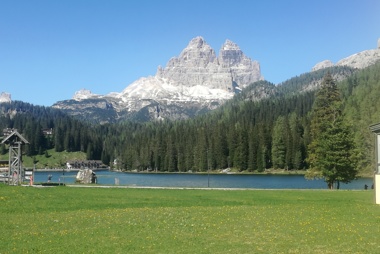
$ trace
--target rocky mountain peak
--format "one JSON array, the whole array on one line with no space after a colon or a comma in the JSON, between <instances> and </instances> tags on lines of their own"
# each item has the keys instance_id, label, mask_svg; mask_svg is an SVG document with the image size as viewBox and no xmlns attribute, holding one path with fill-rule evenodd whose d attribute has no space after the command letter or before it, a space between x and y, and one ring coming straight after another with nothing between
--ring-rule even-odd
<instances>
[{"instance_id":1,"label":"rocky mountain peak","mask_svg":"<svg viewBox=\"0 0 380 254\"><path fill-rule=\"evenodd\" d=\"M258 62L252 60L246 56L237 44L227 39L225 43L221 47L218 58L218 61L222 68L228 68L231 72L232 78L234 82L239 85L239 87L243 88L256 81L263 80L261 73L260 66Z\"/></svg>"},{"instance_id":2,"label":"rocky mountain peak","mask_svg":"<svg viewBox=\"0 0 380 254\"><path fill-rule=\"evenodd\" d=\"M167 65L167 67L178 67L182 66L189 67L197 67L206 68L208 64L212 63L216 60L216 56L215 52L207 42L201 37L197 37L192 39L188 45L181 53L178 58L172 58Z\"/></svg>"},{"instance_id":3,"label":"rocky mountain peak","mask_svg":"<svg viewBox=\"0 0 380 254\"><path fill-rule=\"evenodd\" d=\"M227 51L228 50L236 50L240 51L240 50L239 46L235 43L227 39L223 45L222 46L221 50Z\"/></svg>"},{"instance_id":4,"label":"rocky mountain peak","mask_svg":"<svg viewBox=\"0 0 380 254\"><path fill-rule=\"evenodd\" d=\"M11 101L11 95L10 93L2 92L0 94L0 103L10 103Z\"/></svg>"},{"instance_id":5,"label":"rocky mountain peak","mask_svg":"<svg viewBox=\"0 0 380 254\"><path fill-rule=\"evenodd\" d=\"M312 71L315 71L324 68L334 66L347 66L352 68L361 69L365 68L376 63L376 62L380 61L380 38L378 41L378 47L375 49L371 49L362 51L358 53L353 54L347 57L342 59L335 64L328 60L326 60L316 64L312 69Z\"/></svg>"},{"instance_id":6,"label":"rocky mountain peak","mask_svg":"<svg viewBox=\"0 0 380 254\"><path fill-rule=\"evenodd\" d=\"M201 37L199 36L192 39L179 55L170 59L164 68L159 66L155 76L142 77L126 87L121 93L114 93L103 96L92 94L90 90L82 89L73 96L74 101L68 102L62 101L57 107L74 111L79 108L84 111L92 112L102 106L105 115L115 112L120 115L147 114L155 119L166 118L185 118L198 112L203 112L214 109L230 99L243 88L254 82L262 79L259 63L248 58L242 51L236 43L226 40L221 49L218 58L213 48ZM104 104L94 106L96 102ZM85 99L93 99L88 101Z\"/></svg>"},{"instance_id":7,"label":"rocky mountain peak","mask_svg":"<svg viewBox=\"0 0 380 254\"><path fill-rule=\"evenodd\" d=\"M162 79L174 86L178 87L189 87L203 86L209 89L221 89L232 95L235 93L235 87L240 85L241 89L249 84L262 79L259 65L257 61L253 61L244 55L239 46L230 40L226 40L222 47L218 59L213 48L200 36L191 40L186 48L182 51L178 57L171 58L165 68L159 67L158 69L155 78Z\"/></svg>"},{"instance_id":8,"label":"rocky mountain peak","mask_svg":"<svg viewBox=\"0 0 380 254\"><path fill-rule=\"evenodd\" d=\"M186 48L202 48L205 43L207 46L207 44L203 38L204 37L199 36L197 37L196 37L191 40Z\"/></svg>"},{"instance_id":9,"label":"rocky mountain peak","mask_svg":"<svg viewBox=\"0 0 380 254\"><path fill-rule=\"evenodd\" d=\"M84 89L82 89L76 92L75 93L73 97L73 100L77 100L78 101L91 98L92 97L96 97L97 95L92 93L90 90Z\"/></svg>"},{"instance_id":10,"label":"rocky mountain peak","mask_svg":"<svg viewBox=\"0 0 380 254\"><path fill-rule=\"evenodd\" d=\"M328 60L324 60L324 61L317 63L312 69L312 71L316 71L322 69L334 66L334 63L332 61Z\"/></svg>"}]
</instances>

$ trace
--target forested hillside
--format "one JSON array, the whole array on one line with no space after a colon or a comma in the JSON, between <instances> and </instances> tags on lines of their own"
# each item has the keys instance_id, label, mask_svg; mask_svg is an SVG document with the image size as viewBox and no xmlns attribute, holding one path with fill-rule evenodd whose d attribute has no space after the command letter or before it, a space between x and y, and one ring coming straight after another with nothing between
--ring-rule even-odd
<instances>
[{"instance_id":1,"label":"forested hillside","mask_svg":"<svg viewBox=\"0 0 380 254\"><path fill-rule=\"evenodd\" d=\"M355 74L350 78L342 82L340 86L343 94L345 107L344 110L345 118L354 128L356 144L358 145L361 157L360 169L371 172L375 169L374 162L374 158L375 154L374 150L375 138L373 133L369 129L369 125L370 125L380 122L380 105L379 101L380 97L380 63L367 68Z\"/></svg>"},{"instance_id":2,"label":"forested hillside","mask_svg":"<svg viewBox=\"0 0 380 254\"><path fill-rule=\"evenodd\" d=\"M35 106L21 102L5 103L0 105L1 116L0 121L0 128L18 128L32 144L26 150L27 155L43 154L46 150L53 147L58 151L82 151L87 153L88 159L102 159L104 163L125 170L149 170L180 172L191 170L195 172L229 168L235 168L241 171L260 172L270 168L294 170L309 168L306 162L307 148L310 143L310 112L314 102L315 90L305 87L305 82L310 85L310 79L316 84L323 76L327 70L312 73L288 80L275 89L273 84L263 81L253 84L235 98L218 109L190 120L176 121L162 121L143 123L134 122L100 125L91 125L69 117L57 110ZM355 131L355 139L361 153L360 171L370 173L373 156L373 137L368 128L369 125L380 121L380 105L378 101L380 94L380 63L364 70L355 72L351 69L341 69L351 74L350 78L338 83L343 97L345 120L351 124ZM252 99L252 91L257 91L258 85L263 93L272 93L267 99L256 101ZM53 136L44 136L42 129L53 128ZM340 76L334 76L334 69L329 69L335 78ZM6 153L5 147L2 146L1 152Z\"/></svg>"},{"instance_id":3,"label":"forested hillside","mask_svg":"<svg viewBox=\"0 0 380 254\"><path fill-rule=\"evenodd\" d=\"M46 150L54 148L58 153L65 150L69 152L76 151L81 151L87 153L87 157L90 159L100 158L102 147L102 134L97 132L97 128L68 116L60 111L49 107L35 106L25 102L15 101L11 103L4 103L0 104L0 130L7 128L16 129L28 140L30 144L24 147L24 151L27 156L34 156L38 154L45 154ZM5 154L7 151L4 145L0 146L0 154ZM52 129L52 135L47 131Z\"/></svg>"},{"instance_id":4,"label":"forested hillside","mask_svg":"<svg viewBox=\"0 0 380 254\"><path fill-rule=\"evenodd\" d=\"M256 171L262 171L266 168L275 167L279 168L300 169L306 166L303 159L306 151L307 137L307 113L313 104L313 93L308 93L301 96L295 96L292 101L280 99L262 101L262 102L243 101L191 120L185 121L149 123L145 124L123 124L115 129L118 133L109 135L105 140L104 153L110 155L109 160L116 159L123 163L122 168L131 169L139 168L144 169L148 168L160 170L177 171L205 171L209 169L221 169L234 166L240 170ZM283 162L273 162L272 157L272 142L284 147L284 154L279 153L275 156L283 156ZM281 129L273 135L274 130ZM291 150L286 148L291 146Z\"/></svg>"},{"instance_id":5,"label":"forested hillside","mask_svg":"<svg viewBox=\"0 0 380 254\"><path fill-rule=\"evenodd\" d=\"M310 142L309 130L310 126L309 114L314 102L315 90L302 89L303 93L295 93L296 88L302 88L305 79L311 79L306 75L296 79L289 80L291 87L284 86L282 90L292 91L279 93L275 96L258 102L250 100L246 92L239 95L233 100L217 110L205 115L187 121L165 122L159 122L143 124L124 124L111 127L117 132L105 138L103 154L103 160L110 161L117 159L119 168L132 169L148 169L163 171L204 171L208 169L221 169L229 167L250 171L262 171L268 168L278 168L291 170L309 168L305 161L307 154L307 148ZM378 107L376 92L366 100L356 96L363 96L373 90L379 90L380 84L379 74L380 64L362 71L358 72L344 82L339 83L345 106L344 110L346 121L352 124L356 134L356 141L361 153L360 171L370 173L373 151L373 138L367 126L380 120L380 104ZM318 81L328 70L322 70L311 75L319 75L313 79ZM273 85L261 82L252 86L262 86L265 90ZM356 107L364 111L359 114L354 112ZM344 68L343 71L352 71ZM372 113L367 112L372 109ZM252 90L249 86L248 91Z\"/></svg>"}]
</instances>

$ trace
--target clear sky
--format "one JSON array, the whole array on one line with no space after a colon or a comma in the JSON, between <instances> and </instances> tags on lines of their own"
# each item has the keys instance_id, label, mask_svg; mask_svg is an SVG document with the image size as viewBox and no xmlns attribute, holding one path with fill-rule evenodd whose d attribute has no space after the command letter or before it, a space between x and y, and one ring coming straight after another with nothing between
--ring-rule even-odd
<instances>
[{"instance_id":1,"label":"clear sky","mask_svg":"<svg viewBox=\"0 0 380 254\"><path fill-rule=\"evenodd\" d=\"M193 37L202 36L217 53L226 39L236 42L245 54L252 59L259 61L265 79L276 84L292 77L309 71L316 63L328 59L335 62L352 54L377 47L377 41L380 36L380 0L375 0L0 0L0 92L9 92L12 96L12 100L20 100L37 105L49 106L60 100L70 99L76 91L85 88L97 94L107 94L111 92L120 92L138 78L155 74L158 66L165 66L171 57L178 56Z\"/></svg>"}]
</instances>

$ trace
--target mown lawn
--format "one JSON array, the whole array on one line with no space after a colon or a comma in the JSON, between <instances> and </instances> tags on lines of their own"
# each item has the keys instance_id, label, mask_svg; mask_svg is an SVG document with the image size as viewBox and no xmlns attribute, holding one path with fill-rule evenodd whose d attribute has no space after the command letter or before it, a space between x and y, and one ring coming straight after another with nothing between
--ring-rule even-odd
<instances>
[{"instance_id":1,"label":"mown lawn","mask_svg":"<svg viewBox=\"0 0 380 254\"><path fill-rule=\"evenodd\" d=\"M214 190L133 189L115 188L87 188L55 187L49 188L15 187L0 184L0 253L380 253L380 206L374 204L373 191L277 190L240 190L236 191Z\"/></svg>"}]
</instances>

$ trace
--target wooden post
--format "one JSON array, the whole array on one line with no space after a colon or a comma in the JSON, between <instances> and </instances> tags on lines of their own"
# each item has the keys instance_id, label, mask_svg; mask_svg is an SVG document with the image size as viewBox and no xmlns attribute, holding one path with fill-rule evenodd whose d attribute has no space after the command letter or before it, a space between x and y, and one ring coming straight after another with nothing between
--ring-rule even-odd
<instances>
[{"instance_id":1,"label":"wooden post","mask_svg":"<svg viewBox=\"0 0 380 254\"><path fill-rule=\"evenodd\" d=\"M375 204L380 204L380 123L369 126L370 130L376 134L375 145L375 161L376 159L374 174L374 182L375 200Z\"/></svg>"}]
</instances>

